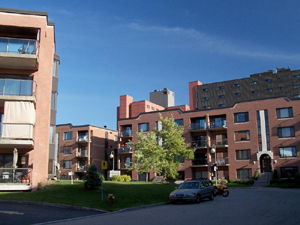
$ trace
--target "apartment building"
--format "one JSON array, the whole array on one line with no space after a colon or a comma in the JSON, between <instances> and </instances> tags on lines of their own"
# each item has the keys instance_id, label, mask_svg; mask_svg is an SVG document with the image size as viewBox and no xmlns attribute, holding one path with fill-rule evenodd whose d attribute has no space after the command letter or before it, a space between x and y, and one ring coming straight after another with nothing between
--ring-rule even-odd
<instances>
[{"instance_id":1,"label":"apartment building","mask_svg":"<svg viewBox=\"0 0 300 225\"><path fill-rule=\"evenodd\" d=\"M71 124L61 124L56 126L56 130L59 138L58 149L58 157L60 165L60 179L70 179L69 173L73 171L73 179L77 179L79 180L83 179L85 175L90 164L96 164L98 168L98 172L101 172L101 166L102 161L108 161L108 169L112 169L114 160L110 156L112 153L117 158L117 147L118 135L117 131L106 128L106 126L102 127L91 125L86 125L74 126ZM102 171L105 176L107 171Z\"/></svg>"},{"instance_id":2,"label":"apartment building","mask_svg":"<svg viewBox=\"0 0 300 225\"><path fill-rule=\"evenodd\" d=\"M118 165L123 174L130 174L134 179L145 180L145 174L139 174L135 171L128 170L126 165L131 165L134 149L127 145L130 140L137 142L136 132L140 131L147 132L157 128L160 113L163 117L173 117L177 124L184 127L184 137L188 146L196 149L193 160L185 159L179 172L181 179L189 179L206 178L213 179L217 176L229 179L247 179L252 177L256 171L262 173L276 170L281 178L286 178L292 176L299 171L300 163L300 140L300 70L293 70L287 69L278 69L252 75L246 78L208 84L203 84L199 81L189 82L189 98L190 106L178 106L162 108L155 105L151 111L153 103L144 101L145 106L138 111L133 111L135 103L131 96L121 96L118 111L119 150ZM155 170L149 175L152 180L156 175ZM216 153L212 152L212 147L216 148ZM213 172L216 164L218 172ZM125 145L127 151L122 150Z\"/></svg>"},{"instance_id":3,"label":"apartment building","mask_svg":"<svg viewBox=\"0 0 300 225\"><path fill-rule=\"evenodd\" d=\"M54 166L56 158L55 149L55 133L57 90L59 58L56 54L55 43L55 31L53 22L48 21L47 13L43 12L0 8L0 98L1 126L0 153L0 190L25 190L36 189L39 183L45 184L49 174L55 176Z\"/></svg>"}]
</instances>

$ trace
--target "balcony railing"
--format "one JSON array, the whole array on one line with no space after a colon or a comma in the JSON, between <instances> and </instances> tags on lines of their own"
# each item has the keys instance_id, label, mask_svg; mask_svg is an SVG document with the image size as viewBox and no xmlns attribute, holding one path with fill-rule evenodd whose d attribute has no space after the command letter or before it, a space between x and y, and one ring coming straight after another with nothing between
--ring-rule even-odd
<instances>
[{"instance_id":1,"label":"balcony railing","mask_svg":"<svg viewBox=\"0 0 300 225\"><path fill-rule=\"evenodd\" d=\"M86 165L84 166L78 166L76 171L79 172L86 172L87 170L87 166Z\"/></svg>"},{"instance_id":2,"label":"balcony railing","mask_svg":"<svg viewBox=\"0 0 300 225\"><path fill-rule=\"evenodd\" d=\"M0 168L0 183L21 183L30 184L31 179L30 175L31 169L27 168L19 168L15 169L11 168Z\"/></svg>"},{"instance_id":3,"label":"balcony railing","mask_svg":"<svg viewBox=\"0 0 300 225\"><path fill-rule=\"evenodd\" d=\"M205 158L196 158L198 159L193 159L192 161L192 165L196 166L200 165L199 166L203 165L207 165L207 159Z\"/></svg>"},{"instance_id":4,"label":"balcony railing","mask_svg":"<svg viewBox=\"0 0 300 225\"><path fill-rule=\"evenodd\" d=\"M120 137L125 137L132 136L132 130L122 130L124 131L120 131Z\"/></svg>"},{"instance_id":5,"label":"balcony railing","mask_svg":"<svg viewBox=\"0 0 300 225\"><path fill-rule=\"evenodd\" d=\"M35 40L26 39L8 38L0 38L0 52L5 53L25 54L37 54L38 46L38 42Z\"/></svg>"},{"instance_id":6,"label":"balcony railing","mask_svg":"<svg viewBox=\"0 0 300 225\"><path fill-rule=\"evenodd\" d=\"M217 166L225 166L229 164L229 162L228 157L224 158L217 158L217 163L216 161ZM211 162L214 163L214 160Z\"/></svg>"},{"instance_id":7,"label":"balcony railing","mask_svg":"<svg viewBox=\"0 0 300 225\"><path fill-rule=\"evenodd\" d=\"M206 128L206 124L195 123L191 123L190 128L190 130L205 130Z\"/></svg>"},{"instance_id":8,"label":"balcony railing","mask_svg":"<svg viewBox=\"0 0 300 225\"><path fill-rule=\"evenodd\" d=\"M193 141L192 143L192 147L197 148L206 148L207 146L207 142L205 141Z\"/></svg>"},{"instance_id":9,"label":"balcony railing","mask_svg":"<svg viewBox=\"0 0 300 225\"><path fill-rule=\"evenodd\" d=\"M80 153L80 150L77 154L77 157L88 157L88 152L86 149L85 151L81 151Z\"/></svg>"},{"instance_id":10,"label":"balcony railing","mask_svg":"<svg viewBox=\"0 0 300 225\"><path fill-rule=\"evenodd\" d=\"M31 80L27 80L9 79L0 79L0 95L13 96L31 96L33 95L32 91L33 87L33 81Z\"/></svg>"},{"instance_id":11,"label":"balcony railing","mask_svg":"<svg viewBox=\"0 0 300 225\"><path fill-rule=\"evenodd\" d=\"M121 147L118 149L119 153L132 153L132 148L130 147Z\"/></svg>"},{"instance_id":12,"label":"balcony railing","mask_svg":"<svg viewBox=\"0 0 300 225\"><path fill-rule=\"evenodd\" d=\"M224 139L220 141L216 141L216 145L219 146L220 146L228 145L228 143L227 139Z\"/></svg>"},{"instance_id":13,"label":"balcony railing","mask_svg":"<svg viewBox=\"0 0 300 225\"><path fill-rule=\"evenodd\" d=\"M78 136L78 140L77 138L78 142L88 142L88 138L89 139L87 135L83 135L85 136Z\"/></svg>"},{"instance_id":14,"label":"balcony railing","mask_svg":"<svg viewBox=\"0 0 300 225\"><path fill-rule=\"evenodd\" d=\"M120 169L127 169L131 167L132 166L132 162L122 162L120 165Z\"/></svg>"},{"instance_id":15,"label":"balcony railing","mask_svg":"<svg viewBox=\"0 0 300 225\"><path fill-rule=\"evenodd\" d=\"M210 124L210 128L226 128L227 127L226 122L227 121L222 121L224 122L211 122Z\"/></svg>"}]
</instances>

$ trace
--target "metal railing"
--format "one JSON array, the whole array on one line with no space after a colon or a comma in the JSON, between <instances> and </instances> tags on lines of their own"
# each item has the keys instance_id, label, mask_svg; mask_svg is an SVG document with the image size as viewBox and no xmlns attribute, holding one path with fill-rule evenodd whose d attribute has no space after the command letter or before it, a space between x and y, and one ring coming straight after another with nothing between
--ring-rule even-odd
<instances>
[{"instance_id":1,"label":"metal railing","mask_svg":"<svg viewBox=\"0 0 300 225\"><path fill-rule=\"evenodd\" d=\"M124 130L119 132L121 133L119 134L121 138L122 137L132 136L132 130Z\"/></svg>"},{"instance_id":2,"label":"metal railing","mask_svg":"<svg viewBox=\"0 0 300 225\"><path fill-rule=\"evenodd\" d=\"M196 123L191 123L190 128L190 130L205 130L206 128L206 124Z\"/></svg>"},{"instance_id":3,"label":"metal railing","mask_svg":"<svg viewBox=\"0 0 300 225\"><path fill-rule=\"evenodd\" d=\"M217 146L228 145L228 140L226 139L222 139L224 140L216 141L216 144Z\"/></svg>"},{"instance_id":4,"label":"metal railing","mask_svg":"<svg viewBox=\"0 0 300 225\"><path fill-rule=\"evenodd\" d=\"M228 157L224 158L217 158L217 163L216 161L217 166L225 166L229 164L229 162ZM214 159L213 161L212 159L212 163L215 163Z\"/></svg>"},{"instance_id":5,"label":"metal railing","mask_svg":"<svg viewBox=\"0 0 300 225\"><path fill-rule=\"evenodd\" d=\"M207 146L207 142L205 141L192 141L192 147L197 148L206 148Z\"/></svg>"},{"instance_id":6,"label":"metal railing","mask_svg":"<svg viewBox=\"0 0 300 225\"><path fill-rule=\"evenodd\" d=\"M207 165L207 159L205 158L197 158L192 160L192 165Z\"/></svg>"},{"instance_id":7,"label":"metal railing","mask_svg":"<svg viewBox=\"0 0 300 225\"><path fill-rule=\"evenodd\" d=\"M210 124L210 128L220 128L225 127L223 128L227 127L226 123L227 125L226 121L227 120L220 122L211 122Z\"/></svg>"},{"instance_id":8,"label":"metal railing","mask_svg":"<svg viewBox=\"0 0 300 225\"><path fill-rule=\"evenodd\" d=\"M6 79L0 79L0 95L13 96L32 96L33 94L33 82L32 80L28 80L12 79L4 78Z\"/></svg>"},{"instance_id":9,"label":"metal railing","mask_svg":"<svg viewBox=\"0 0 300 225\"><path fill-rule=\"evenodd\" d=\"M88 142L89 138L88 139L88 135L83 135L85 136L81 135L83 136L78 136L78 139L76 139L80 142Z\"/></svg>"},{"instance_id":10,"label":"metal railing","mask_svg":"<svg viewBox=\"0 0 300 225\"><path fill-rule=\"evenodd\" d=\"M120 165L120 169L127 169L131 167L132 166L132 162L122 162Z\"/></svg>"},{"instance_id":11,"label":"metal railing","mask_svg":"<svg viewBox=\"0 0 300 225\"><path fill-rule=\"evenodd\" d=\"M0 38L0 52L6 53L25 54L32 54L36 55L37 54L38 46L38 42L35 40L29 39L9 38Z\"/></svg>"},{"instance_id":12,"label":"metal railing","mask_svg":"<svg viewBox=\"0 0 300 225\"><path fill-rule=\"evenodd\" d=\"M87 166L86 165L84 166L78 166L76 171L79 172L86 172L87 170Z\"/></svg>"},{"instance_id":13,"label":"metal railing","mask_svg":"<svg viewBox=\"0 0 300 225\"><path fill-rule=\"evenodd\" d=\"M30 184L31 180L30 173L31 173L31 169L29 168L15 168L17 169L11 168L0 168L0 183L19 183Z\"/></svg>"},{"instance_id":14,"label":"metal railing","mask_svg":"<svg viewBox=\"0 0 300 225\"><path fill-rule=\"evenodd\" d=\"M88 151L86 150L82 151L80 151L77 153L77 157L88 157Z\"/></svg>"},{"instance_id":15,"label":"metal railing","mask_svg":"<svg viewBox=\"0 0 300 225\"><path fill-rule=\"evenodd\" d=\"M132 148L130 147L121 147L118 149L119 153L132 153Z\"/></svg>"}]
</instances>

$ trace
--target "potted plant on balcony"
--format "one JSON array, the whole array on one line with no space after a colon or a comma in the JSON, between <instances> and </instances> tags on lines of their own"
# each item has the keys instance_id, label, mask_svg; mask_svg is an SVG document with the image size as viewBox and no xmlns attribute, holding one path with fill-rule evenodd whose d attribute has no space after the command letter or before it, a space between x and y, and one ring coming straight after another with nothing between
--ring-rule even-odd
<instances>
[{"instance_id":1,"label":"potted plant on balcony","mask_svg":"<svg viewBox=\"0 0 300 225\"><path fill-rule=\"evenodd\" d=\"M22 177L21 182L23 183L27 183L27 175L26 174Z\"/></svg>"}]
</instances>

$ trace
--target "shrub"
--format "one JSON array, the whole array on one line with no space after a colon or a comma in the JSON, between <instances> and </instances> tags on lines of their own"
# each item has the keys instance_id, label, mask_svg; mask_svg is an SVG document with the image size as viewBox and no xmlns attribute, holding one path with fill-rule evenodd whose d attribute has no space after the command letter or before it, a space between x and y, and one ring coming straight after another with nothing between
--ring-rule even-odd
<instances>
[{"instance_id":1,"label":"shrub","mask_svg":"<svg viewBox=\"0 0 300 225\"><path fill-rule=\"evenodd\" d=\"M123 175L124 181L126 182L130 182L131 181L131 177L128 175Z\"/></svg>"},{"instance_id":2,"label":"shrub","mask_svg":"<svg viewBox=\"0 0 300 225\"><path fill-rule=\"evenodd\" d=\"M111 177L112 181L119 181L120 180L119 176L120 177L119 175L114 175Z\"/></svg>"},{"instance_id":3,"label":"shrub","mask_svg":"<svg viewBox=\"0 0 300 225\"><path fill-rule=\"evenodd\" d=\"M237 181L234 179L229 179L229 183L235 183Z\"/></svg>"},{"instance_id":4,"label":"shrub","mask_svg":"<svg viewBox=\"0 0 300 225\"><path fill-rule=\"evenodd\" d=\"M132 178L128 175L116 175L112 176L112 181L123 182L129 182L131 179Z\"/></svg>"},{"instance_id":5,"label":"shrub","mask_svg":"<svg viewBox=\"0 0 300 225\"><path fill-rule=\"evenodd\" d=\"M296 173L295 176L295 183L296 187L300 187L300 173Z\"/></svg>"},{"instance_id":6,"label":"shrub","mask_svg":"<svg viewBox=\"0 0 300 225\"><path fill-rule=\"evenodd\" d=\"M99 187L101 183L99 176L97 172L97 166L95 164L91 164L89 168L88 169L85 179L84 186L85 188L90 190L94 190L98 188L100 188Z\"/></svg>"},{"instance_id":7,"label":"shrub","mask_svg":"<svg viewBox=\"0 0 300 225\"><path fill-rule=\"evenodd\" d=\"M259 175L258 171L256 170L254 175L254 179L257 180L258 179L258 175Z\"/></svg>"}]
</instances>

